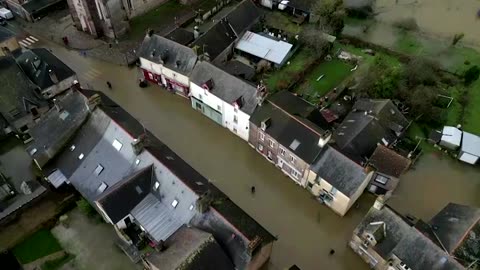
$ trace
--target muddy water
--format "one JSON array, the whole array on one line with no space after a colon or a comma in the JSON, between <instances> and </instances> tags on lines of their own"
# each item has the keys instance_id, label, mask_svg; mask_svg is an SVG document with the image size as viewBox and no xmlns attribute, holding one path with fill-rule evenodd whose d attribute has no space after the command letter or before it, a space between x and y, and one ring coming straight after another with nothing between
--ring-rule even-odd
<instances>
[{"instance_id":1,"label":"muddy water","mask_svg":"<svg viewBox=\"0 0 480 270\"><path fill-rule=\"evenodd\" d=\"M86 82L84 75L93 69L100 71L101 76L87 83L93 87L104 92L124 107L189 163L232 198L235 202L271 232L278 237L268 269L284 269L295 263L304 270L326 269L335 270L365 270L369 268L346 246L354 227L358 224L373 202L372 197L362 196L358 209L352 209L346 217L340 218L331 211L315 202L306 191L296 185L273 166L261 157L243 141L226 130L194 111L186 100L152 85L145 89L138 88L135 81L138 71L91 60L60 48L55 48L54 52L79 73L82 82ZM418 165L416 170L405 177L393 202L395 206L421 216L428 216L451 199L479 206L478 201L480 174L468 167L457 165L450 166L448 162L427 156ZM256 186L257 193L253 197L248 188L252 185ZM113 90L108 90L105 83L108 79L113 83ZM335 256L330 256L328 251L332 248L336 250Z\"/></svg>"},{"instance_id":2,"label":"muddy water","mask_svg":"<svg viewBox=\"0 0 480 270\"><path fill-rule=\"evenodd\" d=\"M465 33L464 41L480 48L480 19L477 18L477 13L480 9L480 1L476 0L376 0L376 5L377 19L391 23L403 18L414 18L422 31L438 36L450 38L459 33Z\"/></svg>"}]
</instances>

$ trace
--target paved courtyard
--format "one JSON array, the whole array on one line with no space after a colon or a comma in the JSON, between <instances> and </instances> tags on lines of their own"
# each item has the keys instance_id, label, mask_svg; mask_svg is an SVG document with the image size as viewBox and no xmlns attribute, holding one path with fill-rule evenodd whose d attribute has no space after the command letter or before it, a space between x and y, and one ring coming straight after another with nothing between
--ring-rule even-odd
<instances>
[{"instance_id":1,"label":"paved courtyard","mask_svg":"<svg viewBox=\"0 0 480 270\"><path fill-rule=\"evenodd\" d=\"M75 255L75 258L67 264L63 266L62 270L123 270L142 269L142 267L134 264L127 257L114 243L117 237L112 226L105 223L98 223L88 218L77 209L68 214L68 228L62 225L57 225L52 231L53 235L58 239L64 250L71 254Z\"/></svg>"}]
</instances>

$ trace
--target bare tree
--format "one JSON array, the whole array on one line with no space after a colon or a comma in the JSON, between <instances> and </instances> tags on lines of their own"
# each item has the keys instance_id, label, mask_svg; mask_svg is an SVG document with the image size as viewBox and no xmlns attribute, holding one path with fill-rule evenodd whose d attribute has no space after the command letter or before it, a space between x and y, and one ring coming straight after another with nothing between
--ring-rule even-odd
<instances>
[{"instance_id":1,"label":"bare tree","mask_svg":"<svg viewBox=\"0 0 480 270\"><path fill-rule=\"evenodd\" d=\"M345 12L343 4L343 0L322 0L320 1L315 1L312 6L311 11L311 17L318 19L318 25L328 26L331 31L329 34L337 35L340 34L343 29L344 25Z\"/></svg>"},{"instance_id":2,"label":"bare tree","mask_svg":"<svg viewBox=\"0 0 480 270\"><path fill-rule=\"evenodd\" d=\"M328 52L331 47L331 43L324 38L324 30L328 29L326 27L322 27L314 25L310 25L305 27L304 27L300 35L301 39L305 44L307 46L313 50L316 55L322 55Z\"/></svg>"}]
</instances>

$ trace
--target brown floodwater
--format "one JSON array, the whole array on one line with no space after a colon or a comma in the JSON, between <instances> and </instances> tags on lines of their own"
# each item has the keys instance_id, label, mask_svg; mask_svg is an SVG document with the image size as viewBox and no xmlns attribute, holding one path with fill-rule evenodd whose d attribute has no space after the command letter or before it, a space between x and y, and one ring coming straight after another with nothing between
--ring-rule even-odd
<instances>
[{"instance_id":1,"label":"brown floodwater","mask_svg":"<svg viewBox=\"0 0 480 270\"><path fill-rule=\"evenodd\" d=\"M333 270L368 270L367 265L347 247L347 243L354 229L373 203L373 197L366 195L361 197L358 208L353 208L345 217L341 218L325 207L319 204L304 190L295 184L261 156L245 142L225 129L193 110L186 99L173 95L154 85L142 89L137 86L138 71L81 57L78 53L69 51L50 44L56 54L76 71L84 84L105 92L134 116L196 169L226 193L242 208L273 234L278 236L268 269L284 269L295 263L304 270L326 269ZM480 170L445 159L439 159L432 155L425 155L416 166L415 170L405 175L391 203L402 212L407 212L428 218L441 207L450 201L454 201L479 206L480 178ZM114 89L108 90L106 86L106 80L111 81ZM257 191L253 197L248 188L253 185ZM337 250L333 256L328 255L331 248ZM96 75L92 77L92 69Z\"/></svg>"},{"instance_id":2,"label":"brown floodwater","mask_svg":"<svg viewBox=\"0 0 480 270\"><path fill-rule=\"evenodd\" d=\"M381 21L392 23L404 18L414 18L419 26L420 30L429 34L445 38L452 39L455 34L464 33L465 37L463 41L472 46L480 47L480 20L477 16L477 13L480 9L480 1L476 0L376 0L376 12L379 14L375 17Z\"/></svg>"}]
</instances>

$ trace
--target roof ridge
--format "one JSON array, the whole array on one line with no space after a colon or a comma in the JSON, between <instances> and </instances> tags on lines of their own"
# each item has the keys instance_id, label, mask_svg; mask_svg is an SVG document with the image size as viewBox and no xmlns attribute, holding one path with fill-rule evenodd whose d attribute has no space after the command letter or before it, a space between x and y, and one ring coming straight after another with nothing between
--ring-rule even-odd
<instances>
[{"instance_id":1,"label":"roof ridge","mask_svg":"<svg viewBox=\"0 0 480 270\"><path fill-rule=\"evenodd\" d=\"M302 125L319 136L323 136L319 132L314 129L301 121L296 117L293 115L289 113L285 110L270 100L266 100L275 107L280 110L288 116Z\"/></svg>"}]
</instances>

